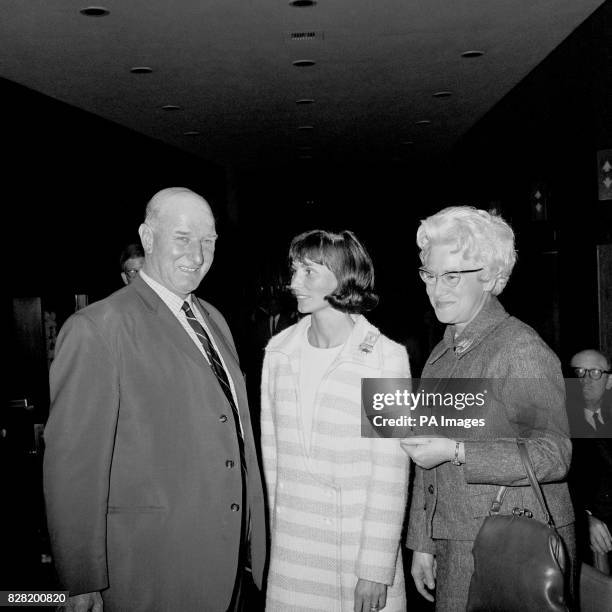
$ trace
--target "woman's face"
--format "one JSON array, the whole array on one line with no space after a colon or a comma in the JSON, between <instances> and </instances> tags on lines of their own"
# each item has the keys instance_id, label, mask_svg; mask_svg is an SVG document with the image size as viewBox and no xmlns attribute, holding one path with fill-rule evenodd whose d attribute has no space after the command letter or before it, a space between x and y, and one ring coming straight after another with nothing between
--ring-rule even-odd
<instances>
[{"instance_id":1,"label":"woman's face","mask_svg":"<svg viewBox=\"0 0 612 612\"><path fill-rule=\"evenodd\" d=\"M438 277L431 282L426 284L426 291L439 321L449 325L454 325L457 333L461 333L465 326L472 321L490 297L490 292L495 284L495 280L483 281L479 280L482 272L472 272L460 275L460 280L455 287L449 287L441 276L447 272L456 271L482 269L483 266L471 258L464 258L463 251L457 251L454 244L434 243L430 248L428 255L422 267Z\"/></svg>"},{"instance_id":2,"label":"woman's face","mask_svg":"<svg viewBox=\"0 0 612 612\"><path fill-rule=\"evenodd\" d=\"M312 314L332 307L324 298L332 293L338 287L338 282L333 272L325 266L306 259L302 262L296 261L292 262L292 271L291 290L297 300L297 306L300 313L307 314Z\"/></svg>"}]
</instances>

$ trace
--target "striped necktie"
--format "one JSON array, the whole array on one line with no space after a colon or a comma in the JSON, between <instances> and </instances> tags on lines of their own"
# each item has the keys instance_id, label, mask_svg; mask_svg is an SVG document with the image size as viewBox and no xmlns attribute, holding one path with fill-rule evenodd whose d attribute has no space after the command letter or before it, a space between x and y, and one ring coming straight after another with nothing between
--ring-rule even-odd
<instances>
[{"instance_id":1,"label":"striped necktie","mask_svg":"<svg viewBox=\"0 0 612 612\"><path fill-rule=\"evenodd\" d=\"M238 409L234 400L229 380L226 371L214 346L207 332L197 319L188 303L184 302L181 308L185 313L188 322L198 337L207 356L212 370L216 377L231 407L237 436L240 453L240 458L242 471L246 476L246 463L243 437Z\"/></svg>"}]
</instances>

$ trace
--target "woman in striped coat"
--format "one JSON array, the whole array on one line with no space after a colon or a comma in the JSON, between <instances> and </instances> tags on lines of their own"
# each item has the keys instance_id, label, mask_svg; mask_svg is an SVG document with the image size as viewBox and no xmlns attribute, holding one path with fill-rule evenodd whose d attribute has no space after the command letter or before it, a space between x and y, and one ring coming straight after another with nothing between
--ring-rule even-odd
<instances>
[{"instance_id":1,"label":"woman in striped coat","mask_svg":"<svg viewBox=\"0 0 612 612\"><path fill-rule=\"evenodd\" d=\"M266 349L262 381L262 449L270 512L272 543L266 610L284 612L373 612L384 609L389 612L400 612L406 609L404 579L399 544L406 501L408 465L397 440L361 437L361 378L410 377L406 349L385 337L360 314L376 306L377 298L373 292L374 272L369 256L353 234L347 231L337 234L316 230L294 238L290 251L293 273L291 286L301 313L308 315L272 339Z\"/></svg>"}]
</instances>

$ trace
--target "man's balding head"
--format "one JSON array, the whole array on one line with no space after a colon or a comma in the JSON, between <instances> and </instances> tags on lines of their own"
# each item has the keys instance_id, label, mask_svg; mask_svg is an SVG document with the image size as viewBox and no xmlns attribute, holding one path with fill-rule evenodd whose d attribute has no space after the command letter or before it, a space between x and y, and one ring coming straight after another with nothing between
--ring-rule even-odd
<instances>
[{"instance_id":1,"label":"man's balding head","mask_svg":"<svg viewBox=\"0 0 612 612\"><path fill-rule=\"evenodd\" d=\"M162 190L155 194L147 205L145 221L140 227L139 231L145 254L143 272L183 299L196 289L212 264L216 238L215 221L210 206L203 197L186 188L174 187Z\"/></svg>"},{"instance_id":2,"label":"man's balding head","mask_svg":"<svg viewBox=\"0 0 612 612\"><path fill-rule=\"evenodd\" d=\"M576 365L588 362L590 364L597 364L588 367L598 368L604 370L610 370L610 363L608 358L604 354L597 350L593 349L586 349L577 353L572 357L571 362L572 367L586 367L582 365Z\"/></svg>"},{"instance_id":3,"label":"man's balding head","mask_svg":"<svg viewBox=\"0 0 612 612\"><path fill-rule=\"evenodd\" d=\"M202 197L188 188L180 187L170 187L158 191L150 200L147 204L145 212L145 224L153 225L157 222L162 211L165 207L182 198L192 198L195 200L200 200L208 209L212 216L212 212L207 201Z\"/></svg>"}]
</instances>

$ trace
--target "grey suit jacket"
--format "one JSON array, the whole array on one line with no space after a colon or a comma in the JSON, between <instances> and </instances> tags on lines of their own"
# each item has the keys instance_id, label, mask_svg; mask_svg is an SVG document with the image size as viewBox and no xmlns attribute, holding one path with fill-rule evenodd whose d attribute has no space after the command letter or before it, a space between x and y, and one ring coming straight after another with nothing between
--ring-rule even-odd
<instances>
[{"instance_id":1,"label":"grey suit jacket","mask_svg":"<svg viewBox=\"0 0 612 612\"><path fill-rule=\"evenodd\" d=\"M244 432L248 469L247 508L243 508L239 453L230 407L203 355L161 299L140 277L132 284L72 316L61 329L51 373L51 411L45 434L44 484L52 549L62 584L73 594L101 590L107 610L178 610L219 611L228 608L238 564L241 514L250 510L253 565L255 580L261 583L265 554L265 523L261 478L254 445L244 383L230 331L220 313L204 301L198 304L235 384Z\"/></svg>"}]
</instances>

